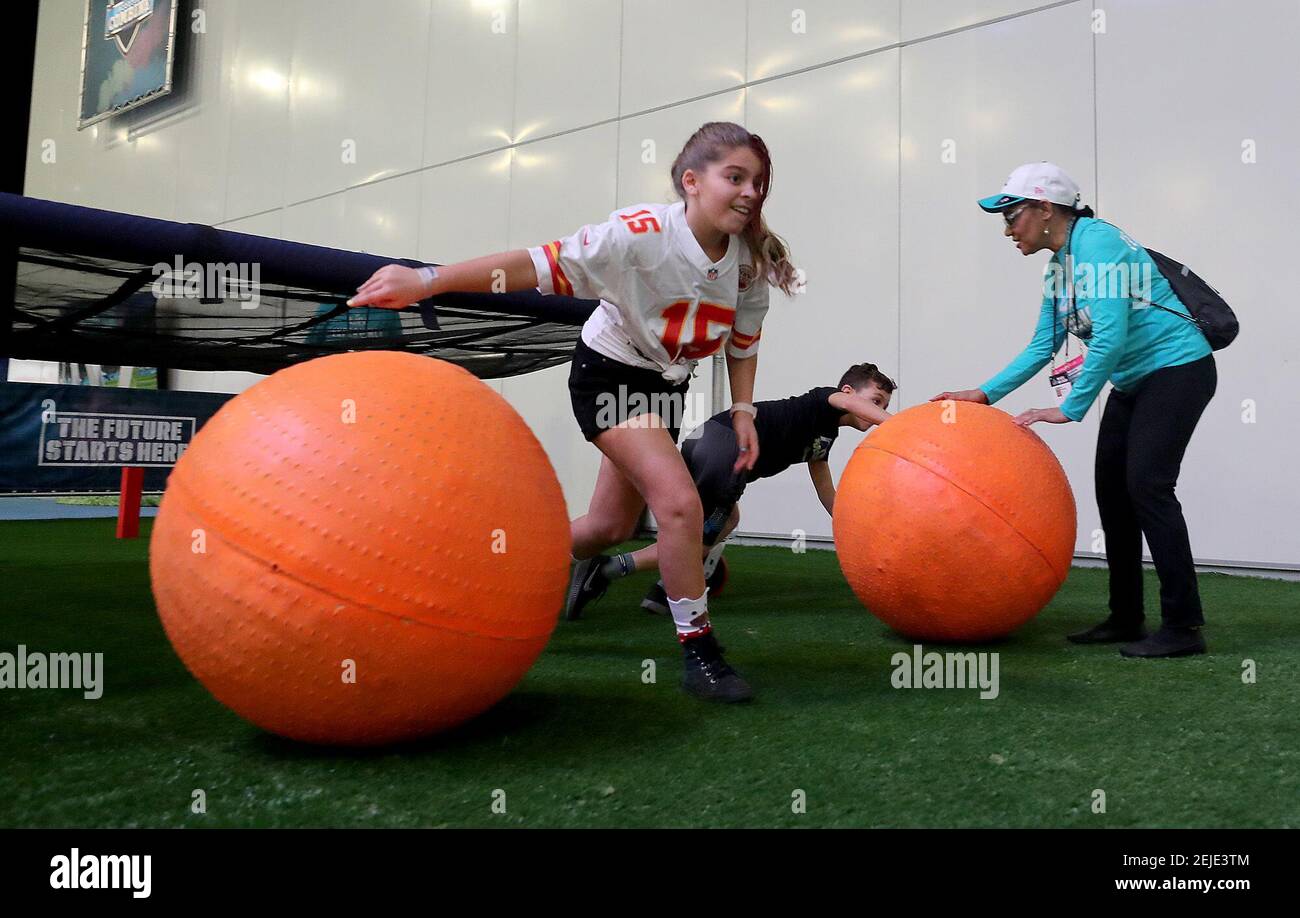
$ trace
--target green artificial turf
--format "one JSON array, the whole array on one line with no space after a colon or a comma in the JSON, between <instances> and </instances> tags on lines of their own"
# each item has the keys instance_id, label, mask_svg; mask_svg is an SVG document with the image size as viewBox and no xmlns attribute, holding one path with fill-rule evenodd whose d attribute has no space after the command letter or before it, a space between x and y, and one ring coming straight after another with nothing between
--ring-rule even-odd
<instances>
[{"instance_id":1,"label":"green artificial turf","mask_svg":"<svg viewBox=\"0 0 1300 918\"><path fill-rule=\"evenodd\" d=\"M982 701L974 689L893 689L891 656L912 647L862 610L843 581L833 553L730 547L731 582L712 610L729 659L757 687L758 700L747 706L709 706L681 694L679 655L669 622L635 608L648 577L621 581L580 623L560 623L546 652L516 691L489 713L452 733L399 748L357 752L303 746L262 733L223 708L189 675L170 648L153 609L146 560L149 520L139 541L117 542L112 519L0 523L0 561L4 594L0 650L104 652L105 690L101 700L85 701L76 690L0 690L5 755L0 766L0 826L1299 826L1300 658L1295 626L1300 584L1213 575L1201 576L1211 654L1172 662L1124 660L1110 647L1074 647L1061 636L1104 615L1106 572L1078 568L1044 613L1008 640L981 649L1000 653L1000 696ZM192 791L205 791L207 814L191 813ZM1257 682L1242 683L1243 659L1255 660ZM646 658L657 661L657 682L641 681ZM1095 789L1106 792L1106 813L1092 812ZM496 789L505 791L505 814L491 811ZM791 812L796 790L806 794L806 813ZM1154 605L1158 583L1148 573L1148 603ZM935 576L959 578L935 562Z\"/></svg>"}]
</instances>

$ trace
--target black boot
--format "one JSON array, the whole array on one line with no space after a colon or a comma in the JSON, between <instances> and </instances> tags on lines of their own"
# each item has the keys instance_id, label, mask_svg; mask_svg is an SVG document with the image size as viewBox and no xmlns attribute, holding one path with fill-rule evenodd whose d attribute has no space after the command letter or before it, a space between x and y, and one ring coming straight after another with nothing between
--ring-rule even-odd
<instances>
[{"instance_id":1,"label":"black boot","mask_svg":"<svg viewBox=\"0 0 1300 918\"><path fill-rule=\"evenodd\" d=\"M1127 644L1119 650L1124 657L1151 658L1177 657L1203 654L1207 652L1206 644L1199 628L1177 628L1164 627L1142 640Z\"/></svg>"},{"instance_id":2,"label":"black boot","mask_svg":"<svg viewBox=\"0 0 1300 918\"><path fill-rule=\"evenodd\" d=\"M1112 615L1099 624L1085 630L1067 635L1067 641L1078 644L1091 644L1129 642L1139 641L1146 637L1147 633L1141 619L1130 622L1117 622Z\"/></svg>"},{"instance_id":3,"label":"black boot","mask_svg":"<svg viewBox=\"0 0 1300 918\"><path fill-rule=\"evenodd\" d=\"M741 702L750 700L753 696L753 689L726 662L722 656L722 651L712 633L708 632L700 636L688 639L682 642L685 659L685 671L683 687L686 692L700 699L727 702Z\"/></svg>"}]
</instances>

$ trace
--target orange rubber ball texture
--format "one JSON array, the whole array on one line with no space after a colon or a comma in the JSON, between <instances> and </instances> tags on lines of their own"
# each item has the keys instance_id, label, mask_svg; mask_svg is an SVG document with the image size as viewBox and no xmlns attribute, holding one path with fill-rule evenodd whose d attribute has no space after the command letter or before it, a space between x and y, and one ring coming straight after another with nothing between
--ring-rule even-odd
<instances>
[{"instance_id":1,"label":"orange rubber ball texture","mask_svg":"<svg viewBox=\"0 0 1300 918\"><path fill-rule=\"evenodd\" d=\"M397 352L360 352L325 357L282 370L230 400L201 430L173 470L153 529L149 564L157 607L168 637L188 669L221 703L268 731L305 742L354 745L389 743L446 729L475 716L508 694L540 654L556 624L567 579L569 524L560 485L544 450L521 418L500 395L469 373L443 361Z\"/></svg>"},{"instance_id":2,"label":"orange rubber ball texture","mask_svg":"<svg viewBox=\"0 0 1300 918\"><path fill-rule=\"evenodd\" d=\"M917 639L958 642L986 640L1006 635L1037 615L1055 594L1069 573L1076 535L1076 506L1067 478L1057 458L1037 435L1016 425L1004 411L975 403L926 403L900 412L866 437L853 454L841 479L833 514L834 539L842 571L857 596L870 611L900 634Z\"/></svg>"}]
</instances>

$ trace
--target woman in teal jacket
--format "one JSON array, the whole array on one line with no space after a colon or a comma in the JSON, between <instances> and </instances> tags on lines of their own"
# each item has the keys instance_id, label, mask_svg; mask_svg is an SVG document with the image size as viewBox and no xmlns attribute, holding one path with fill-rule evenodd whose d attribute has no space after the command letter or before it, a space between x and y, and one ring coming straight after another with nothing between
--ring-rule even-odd
<instances>
[{"instance_id":1,"label":"woman in teal jacket","mask_svg":"<svg viewBox=\"0 0 1300 918\"><path fill-rule=\"evenodd\" d=\"M933 400L954 399L992 404L1027 382L1064 347L1066 352L1053 364L1051 383L1060 407L1025 411L1014 420L1025 427L1039 421L1062 423L1081 420L1108 380L1113 384L1100 424L1095 467L1096 489L1109 571L1109 617L1098 625L1068 637L1075 643L1123 643L1121 654L1136 657L1168 657L1204 653L1203 616L1187 529L1175 491L1181 460L1201 414L1215 392L1217 377L1212 349L1144 248L1115 226L1093 218L1092 208L1081 206L1078 186L1064 171L1051 163L1030 163L1015 170L1001 192L978 202L986 212L1003 214L1006 234L1025 256L1048 248L1054 253L1045 276L1045 291L1037 326L1030 344L1003 370L976 389L940 393ZM1162 628L1148 635L1144 626L1141 554L1145 534L1160 583ZM1087 345L1085 353L1070 354L1069 333Z\"/></svg>"}]
</instances>

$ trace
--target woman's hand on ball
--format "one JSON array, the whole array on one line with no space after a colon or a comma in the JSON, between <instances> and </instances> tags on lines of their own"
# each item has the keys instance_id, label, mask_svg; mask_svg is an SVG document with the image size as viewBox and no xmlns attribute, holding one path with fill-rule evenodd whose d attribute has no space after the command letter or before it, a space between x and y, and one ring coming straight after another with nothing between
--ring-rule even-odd
<instances>
[{"instance_id":1,"label":"woman's hand on ball","mask_svg":"<svg viewBox=\"0 0 1300 918\"><path fill-rule=\"evenodd\" d=\"M349 307L375 307L389 309L401 309L428 296L426 283L417 270L398 265L386 265L378 270L358 288L357 293L346 302Z\"/></svg>"},{"instance_id":2,"label":"woman's hand on ball","mask_svg":"<svg viewBox=\"0 0 1300 918\"><path fill-rule=\"evenodd\" d=\"M1014 418L1014 423L1026 428L1035 423L1040 421L1057 424L1071 421L1058 407L1048 409L1033 409L1023 412Z\"/></svg>"},{"instance_id":3,"label":"woman's hand on ball","mask_svg":"<svg viewBox=\"0 0 1300 918\"><path fill-rule=\"evenodd\" d=\"M963 401L974 402L987 405L989 402L987 394L980 389L970 389L966 390L945 391L931 398L930 401Z\"/></svg>"},{"instance_id":4,"label":"woman's hand on ball","mask_svg":"<svg viewBox=\"0 0 1300 918\"><path fill-rule=\"evenodd\" d=\"M758 457L758 437L752 416L745 412L737 411L732 414L734 430L739 450L737 459L733 467L733 473L752 470Z\"/></svg>"}]
</instances>

